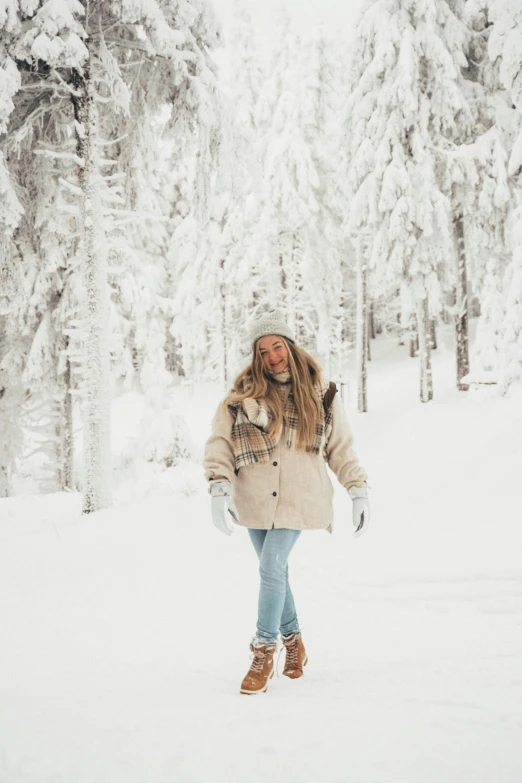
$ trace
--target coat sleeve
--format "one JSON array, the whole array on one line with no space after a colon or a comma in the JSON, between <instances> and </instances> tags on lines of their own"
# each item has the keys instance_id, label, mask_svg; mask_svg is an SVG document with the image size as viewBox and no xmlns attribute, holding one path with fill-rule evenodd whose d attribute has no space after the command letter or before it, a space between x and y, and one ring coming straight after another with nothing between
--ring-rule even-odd
<instances>
[{"instance_id":1,"label":"coat sleeve","mask_svg":"<svg viewBox=\"0 0 522 783\"><path fill-rule=\"evenodd\" d=\"M235 461L231 437L233 421L232 413L220 403L212 421L212 429L211 434L206 443L204 452L203 467L207 481L216 480L226 480L232 483L235 477L234 471Z\"/></svg>"},{"instance_id":2,"label":"coat sleeve","mask_svg":"<svg viewBox=\"0 0 522 783\"><path fill-rule=\"evenodd\" d=\"M358 458L353 447L353 437L342 401L337 393L332 404L332 428L327 447L329 467L332 469L340 483L348 490L353 486L362 487L366 486L367 475L364 469L359 463Z\"/></svg>"}]
</instances>

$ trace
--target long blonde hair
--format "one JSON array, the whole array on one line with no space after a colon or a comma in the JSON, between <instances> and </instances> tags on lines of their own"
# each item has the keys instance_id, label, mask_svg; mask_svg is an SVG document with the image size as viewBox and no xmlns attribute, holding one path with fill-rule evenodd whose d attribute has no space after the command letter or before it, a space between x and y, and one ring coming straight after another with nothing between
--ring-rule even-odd
<instances>
[{"instance_id":1,"label":"long blonde hair","mask_svg":"<svg viewBox=\"0 0 522 783\"><path fill-rule=\"evenodd\" d=\"M321 418L321 402L314 387L318 384L323 384L321 368L309 353L281 336L279 336L288 351L288 368L293 381L293 395L298 418L296 437L296 448L300 451L312 451L316 440L316 428ZM231 403L241 402L247 398L262 399L274 418L269 431L270 435L281 432L284 421L284 413L281 395L277 391L276 382L271 379L264 365L261 355L258 340L255 345L251 362L237 375L232 390L222 404L226 407Z\"/></svg>"}]
</instances>

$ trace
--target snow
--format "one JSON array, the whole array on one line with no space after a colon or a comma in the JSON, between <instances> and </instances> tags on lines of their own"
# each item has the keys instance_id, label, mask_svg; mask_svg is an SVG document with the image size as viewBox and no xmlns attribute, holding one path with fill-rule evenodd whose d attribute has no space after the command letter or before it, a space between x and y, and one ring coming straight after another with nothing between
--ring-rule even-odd
<instances>
[{"instance_id":1,"label":"snow","mask_svg":"<svg viewBox=\"0 0 522 783\"><path fill-rule=\"evenodd\" d=\"M266 694L250 699L239 694L239 684L249 665L248 644L254 630L258 580L255 554L243 528L228 539L211 526L208 497L199 464L188 462L140 482L136 477L119 487L114 508L81 518L81 499L73 493L0 500L0 780L4 783L144 783L243 781L369 783L516 783L522 776L522 624L521 527L522 409L509 399L495 399L482 392L456 392L454 354L448 334L442 334L433 357L436 401L422 406L418 401L418 363L388 337L373 341L369 375L369 414L357 415L355 385L347 403L360 459L370 472L372 515L370 531L360 539L352 539L350 499L337 484L334 535L318 531L303 533L290 559L292 585L310 661L303 680L274 679ZM178 390L199 457L221 391L211 385ZM115 425L124 430L139 407L139 395L128 395ZM123 444L128 431L113 438Z\"/></svg>"}]
</instances>

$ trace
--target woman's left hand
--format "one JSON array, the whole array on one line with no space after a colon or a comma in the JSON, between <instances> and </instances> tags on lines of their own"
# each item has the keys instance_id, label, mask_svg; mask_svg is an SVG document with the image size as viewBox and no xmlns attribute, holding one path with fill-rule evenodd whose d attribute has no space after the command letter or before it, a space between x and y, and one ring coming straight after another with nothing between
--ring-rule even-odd
<instances>
[{"instance_id":1,"label":"woman's left hand","mask_svg":"<svg viewBox=\"0 0 522 783\"><path fill-rule=\"evenodd\" d=\"M368 495L366 488L353 487L349 490L349 494L353 502L353 523L355 530L353 534L355 538L358 537L368 529L370 517L370 509Z\"/></svg>"}]
</instances>

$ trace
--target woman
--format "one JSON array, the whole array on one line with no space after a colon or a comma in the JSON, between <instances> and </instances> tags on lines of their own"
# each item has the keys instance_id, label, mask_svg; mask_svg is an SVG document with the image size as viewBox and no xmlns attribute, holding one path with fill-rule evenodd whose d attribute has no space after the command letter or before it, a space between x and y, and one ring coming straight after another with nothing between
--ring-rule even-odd
<instances>
[{"instance_id":1,"label":"woman","mask_svg":"<svg viewBox=\"0 0 522 783\"><path fill-rule=\"evenodd\" d=\"M253 657L251 666L241 685L240 693L257 694L265 691L274 672L274 657L280 632L287 652L283 674L291 678L300 677L308 660L299 627L294 600L288 579L288 557L302 530L325 529L332 533L333 511L332 504L333 488L326 470L326 461L353 500L353 522L358 536L368 527L369 513L365 472L359 464L352 447L353 439L342 403L336 394L335 384L325 384L319 366L308 353L296 345L295 337L280 311L272 310L252 321L250 336L253 353L251 362L236 378L233 389L218 408L212 423L212 433L206 444L204 461L205 475L210 484L212 519L223 533L232 534L234 523L247 528L260 562L260 587L256 635L250 645Z\"/></svg>"}]
</instances>

